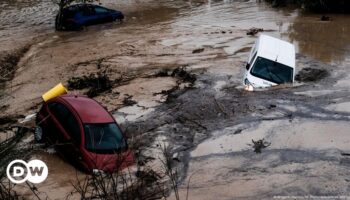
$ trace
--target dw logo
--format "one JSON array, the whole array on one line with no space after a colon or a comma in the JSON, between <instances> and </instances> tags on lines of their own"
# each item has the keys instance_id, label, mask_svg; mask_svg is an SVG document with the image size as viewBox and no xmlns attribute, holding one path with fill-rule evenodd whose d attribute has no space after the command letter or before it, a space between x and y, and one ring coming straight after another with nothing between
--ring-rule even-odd
<instances>
[{"instance_id":1,"label":"dw logo","mask_svg":"<svg viewBox=\"0 0 350 200\"><path fill-rule=\"evenodd\" d=\"M25 183L23 182L28 181L35 184L43 182L47 178L48 174L48 168L46 164L43 161L39 160L32 160L27 163L25 161L21 160L13 160L7 167L6 171L8 179L12 182L16 184Z\"/></svg>"}]
</instances>

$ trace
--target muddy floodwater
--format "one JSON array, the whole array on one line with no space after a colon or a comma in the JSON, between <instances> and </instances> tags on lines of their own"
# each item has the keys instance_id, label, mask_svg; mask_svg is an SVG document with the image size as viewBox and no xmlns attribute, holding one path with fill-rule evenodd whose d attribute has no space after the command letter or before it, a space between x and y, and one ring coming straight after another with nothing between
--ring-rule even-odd
<instances>
[{"instance_id":1,"label":"muddy floodwater","mask_svg":"<svg viewBox=\"0 0 350 200\"><path fill-rule=\"evenodd\" d=\"M123 1L101 0L102 5L123 11L126 17L123 23L110 23L88 27L78 32L54 32L54 20L58 7L46 0L1 0L0 5L0 54L7 54L29 45L29 49L19 61L14 78L3 86L0 95L2 115L27 115L36 112L41 103L41 95L59 82L66 84L70 78L104 72L112 82L112 88L94 97L111 112L128 134L141 137L150 149L155 148L154 142L161 138L169 144L178 162L180 177L179 191L181 199L185 199L188 191L189 199L271 199L275 196L336 195L349 195L350 143L350 75L350 16L329 14L331 21L320 21L320 15L307 13L291 8L276 9L258 1L209 0L175 1L129 0ZM257 36L247 36L246 31L253 27L264 29L262 33L281 38L294 43L297 50L297 73L306 67L327 71L327 76L318 79L251 93L244 91L242 85L244 63ZM49 164L49 177L45 184L37 185L41 198L62 199L73 190L71 183L76 170L55 154L49 154L46 148L41 153L35 155ZM257 141L263 139L270 144L257 155L252 148L252 140ZM183 69L192 75L175 74L174 69ZM84 90L71 90L72 93L84 93ZM58 192L50 192L59 188Z\"/></svg>"}]
</instances>

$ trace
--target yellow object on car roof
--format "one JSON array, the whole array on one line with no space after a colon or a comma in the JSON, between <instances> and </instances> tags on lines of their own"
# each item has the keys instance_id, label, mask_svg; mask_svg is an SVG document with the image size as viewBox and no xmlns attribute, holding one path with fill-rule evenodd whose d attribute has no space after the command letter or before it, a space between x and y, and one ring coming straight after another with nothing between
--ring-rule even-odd
<instances>
[{"instance_id":1,"label":"yellow object on car roof","mask_svg":"<svg viewBox=\"0 0 350 200\"><path fill-rule=\"evenodd\" d=\"M42 97L45 102L49 101L49 100L54 98L63 94L66 94L68 92L66 88L64 87L62 83L60 83L58 84L54 87L42 95Z\"/></svg>"}]
</instances>

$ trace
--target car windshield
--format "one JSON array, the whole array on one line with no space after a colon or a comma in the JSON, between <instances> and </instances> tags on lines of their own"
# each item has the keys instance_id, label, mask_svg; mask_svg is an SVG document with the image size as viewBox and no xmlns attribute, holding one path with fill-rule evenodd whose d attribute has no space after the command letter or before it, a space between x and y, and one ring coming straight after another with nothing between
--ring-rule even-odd
<instances>
[{"instance_id":1,"label":"car windshield","mask_svg":"<svg viewBox=\"0 0 350 200\"><path fill-rule=\"evenodd\" d=\"M126 147L126 143L122 134L119 128L116 123L107 123L105 124L86 124L84 125L85 135L85 143L87 150L98 153L113 152L119 151L125 148Z\"/></svg>"},{"instance_id":2,"label":"car windshield","mask_svg":"<svg viewBox=\"0 0 350 200\"><path fill-rule=\"evenodd\" d=\"M277 62L260 57L258 57L251 71L251 74L257 77L273 82L278 84L285 83L289 83L293 82L293 68L287 66Z\"/></svg>"}]
</instances>

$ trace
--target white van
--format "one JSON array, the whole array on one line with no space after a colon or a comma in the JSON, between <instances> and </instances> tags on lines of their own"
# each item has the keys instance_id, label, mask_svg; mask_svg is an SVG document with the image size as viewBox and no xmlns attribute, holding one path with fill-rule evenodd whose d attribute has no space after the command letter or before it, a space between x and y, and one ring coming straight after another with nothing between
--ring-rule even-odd
<instances>
[{"instance_id":1,"label":"white van","mask_svg":"<svg viewBox=\"0 0 350 200\"><path fill-rule=\"evenodd\" d=\"M244 84L247 90L253 90L253 88L261 88L273 86L280 84L287 83L293 83L295 74L295 50L294 45L290 43L270 36L264 35L260 35L252 49L246 67L246 71L244 77Z\"/></svg>"}]
</instances>

